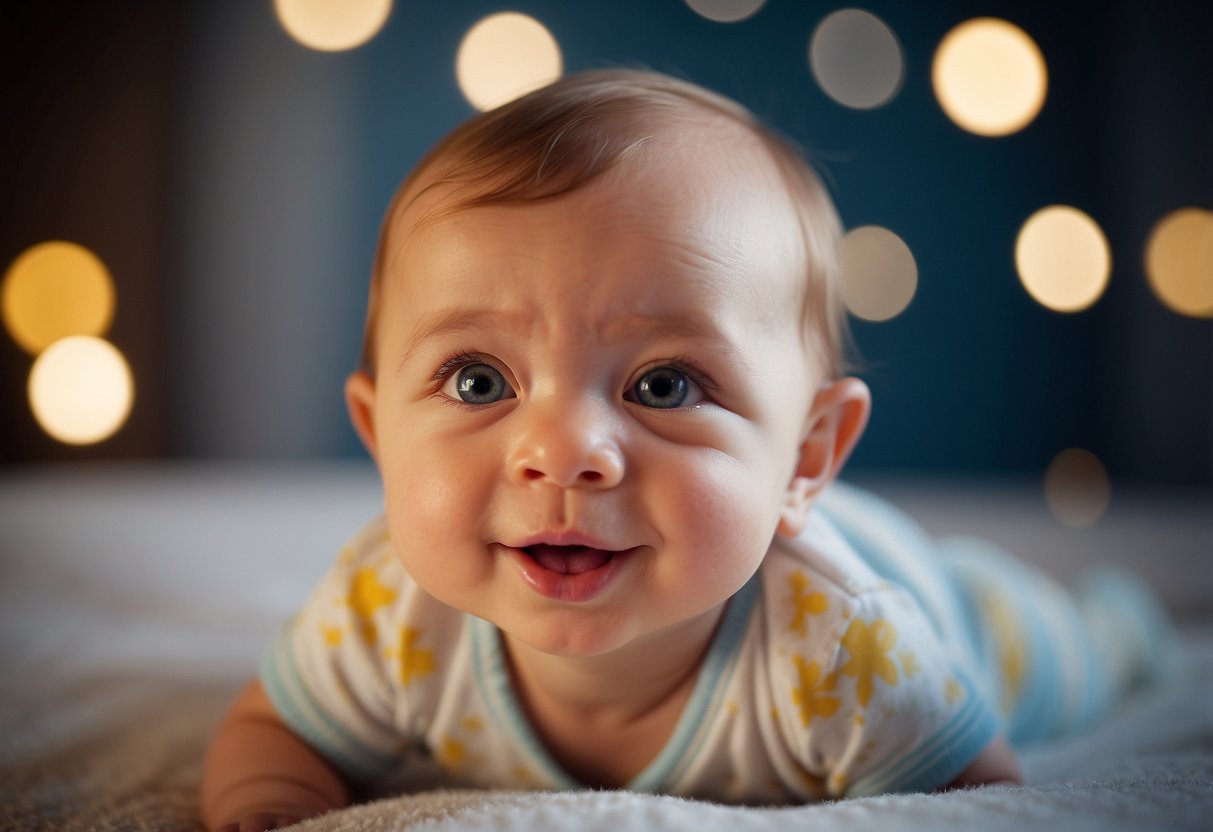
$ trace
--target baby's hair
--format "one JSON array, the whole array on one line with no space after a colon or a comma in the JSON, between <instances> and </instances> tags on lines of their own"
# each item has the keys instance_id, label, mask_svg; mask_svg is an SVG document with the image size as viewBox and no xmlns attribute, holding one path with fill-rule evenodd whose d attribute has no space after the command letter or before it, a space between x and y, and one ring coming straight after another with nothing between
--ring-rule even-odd
<instances>
[{"instance_id":1,"label":"baby's hair","mask_svg":"<svg viewBox=\"0 0 1213 832\"><path fill-rule=\"evenodd\" d=\"M374 372L377 312L386 262L393 254L388 244L397 217L422 194L441 186L448 191L416 221L415 229L476 206L523 203L555 198L578 189L634 154L669 124L709 123L714 117L746 128L770 155L795 207L803 237L806 270L802 291L802 318L805 343L828 378L840 377L845 369L844 349L849 342L838 283L837 246L842 226L824 185L796 148L738 103L692 83L647 70L602 69L573 74L461 124L427 154L401 186L385 216L373 270L361 363L365 372Z\"/></svg>"}]
</instances>

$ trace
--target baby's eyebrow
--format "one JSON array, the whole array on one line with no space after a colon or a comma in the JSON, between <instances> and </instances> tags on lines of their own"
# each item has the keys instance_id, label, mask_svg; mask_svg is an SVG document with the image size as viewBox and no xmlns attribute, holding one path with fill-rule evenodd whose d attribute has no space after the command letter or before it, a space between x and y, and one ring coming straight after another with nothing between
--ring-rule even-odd
<instances>
[{"instance_id":1,"label":"baby's eyebrow","mask_svg":"<svg viewBox=\"0 0 1213 832\"><path fill-rule=\"evenodd\" d=\"M517 331L520 325L521 318L496 309L484 308L460 308L440 310L424 317L414 328L410 335L403 355L397 366L397 373L407 364L412 356L423 343L434 338L472 332L512 330Z\"/></svg>"},{"instance_id":2,"label":"baby's eyebrow","mask_svg":"<svg viewBox=\"0 0 1213 832\"><path fill-rule=\"evenodd\" d=\"M726 340L712 321L699 316L684 314L677 317L634 315L616 318L607 322L601 328L605 342L612 343L670 337L711 340Z\"/></svg>"},{"instance_id":3,"label":"baby's eyebrow","mask_svg":"<svg viewBox=\"0 0 1213 832\"><path fill-rule=\"evenodd\" d=\"M745 372L752 373L756 370L742 346L721 329L713 319L707 316L684 313L676 317L634 315L618 318L607 323L602 329L604 343L611 344L635 341L676 339L693 342L700 348L706 348L740 366Z\"/></svg>"},{"instance_id":4,"label":"baby's eyebrow","mask_svg":"<svg viewBox=\"0 0 1213 832\"><path fill-rule=\"evenodd\" d=\"M590 329L599 331L603 344L609 346L624 343L674 339L689 341L737 363L744 371L756 371L743 348L718 327L710 317L684 313L675 317L640 315L629 315L610 319ZM487 331L529 334L536 321L524 314L514 314L495 308L459 308L434 311L417 323L409 337L402 357L396 368L399 373L424 343L441 337Z\"/></svg>"}]
</instances>

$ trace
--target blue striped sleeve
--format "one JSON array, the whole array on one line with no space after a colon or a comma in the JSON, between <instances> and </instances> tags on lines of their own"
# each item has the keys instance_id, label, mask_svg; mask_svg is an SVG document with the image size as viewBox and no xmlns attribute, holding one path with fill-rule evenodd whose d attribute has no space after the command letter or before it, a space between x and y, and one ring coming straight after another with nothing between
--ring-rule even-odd
<instances>
[{"instance_id":1,"label":"blue striped sleeve","mask_svg":"<svg viewBox=\"0 0 1213 832\"><path fill-rule=\"evenodd\" d=\"M387 773L398 764L398 755L373 747L361 739L322 704L305 679L296 656L294 623L284 626L262 660L260 674L262 686L282 721L298 736L327 760L344 776L355 781L367 781Z\"/></svg>"},{"instance_id":2,"label":"blue striped sleeve","mask_svg":"<svg viewBox=\"0 0 1213 832\"><path fill-rule=\"evenodd\" d=\"M838 650L826 695L839 699L836 711L820 726L816 752L827 762L827 788L831 793L849 797L913 791L927 791L946 786L967 768L1002 730L1000 720L969 672L944 643L912 595L897 586L887 585L856 597L856 611L841 629Z\"/></svg>"},{"instance_id":3,"label":"blue striped sleeve","mask_svg":"<svg viewBox=\"0 0 1213 832\"><path fill-rule=\"evenodd\" d=\"M965 704L949 721L923 740L908 754L866 774L851 784L846 793L848 797L868 796L889 793L931 791L947 785L963 772L1000 732L1000 722L984 699L963 676L956 679L965 692Z\"/></svg>"}]
</instances>

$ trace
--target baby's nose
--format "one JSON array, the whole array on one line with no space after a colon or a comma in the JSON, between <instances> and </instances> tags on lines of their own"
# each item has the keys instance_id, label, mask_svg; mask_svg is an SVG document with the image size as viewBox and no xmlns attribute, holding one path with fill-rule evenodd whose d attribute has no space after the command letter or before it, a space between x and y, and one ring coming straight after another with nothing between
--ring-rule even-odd
<instances>
[{"instance_id":1,"label":"baby's nose","mask_svg":"<svg viewBox=\"0 0 1213 832\"><path fill-rule=\"evenodd\" d=\"M512 480L521 485L548 484L563 488L608 489L618 485L624 476L624 457L617 440L612 434L610 421L584 407L581 412L571 412L528 420L509 459L509 470Z\"/></svg>"}]
</instances>

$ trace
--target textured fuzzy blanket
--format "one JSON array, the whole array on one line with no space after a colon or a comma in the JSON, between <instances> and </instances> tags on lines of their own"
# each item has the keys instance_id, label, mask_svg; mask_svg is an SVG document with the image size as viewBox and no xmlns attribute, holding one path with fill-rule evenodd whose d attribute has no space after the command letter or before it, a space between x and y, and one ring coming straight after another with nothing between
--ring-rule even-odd
<instances>
[{"instance_id":1,"label":"textured fuzzy blanket","mask_svg":"<svg viewBox=\"0 0 1213 832\"><path fill-rule=\"evenodd\" d=\"M986 832L1040 828L1075 830L1207 829L1213 810L1213 632L1188 639L1192 663L1188 677L1136 695L1094 733L1026 750L1023 761L1031 784L1021 788L988 788L932 795L896 795L796 808L736 808L658 796L603 792L535 794L437 790L377 800L301 824L299 832L393 832L397 830L431 830L547 832L693 829L698 831L757 832L761 830L928 830L981 827ZM130 670L53 686L28 685L26 696L15 692L9 678L0 744L0 830L198 830L196 798L200 758L208 731L231 691Z\"/></svg>"}]
</instances>

